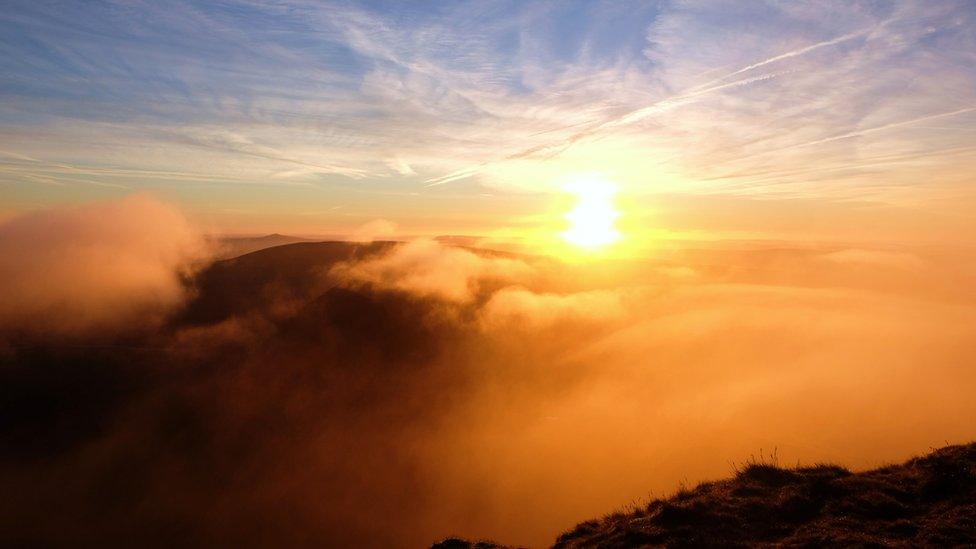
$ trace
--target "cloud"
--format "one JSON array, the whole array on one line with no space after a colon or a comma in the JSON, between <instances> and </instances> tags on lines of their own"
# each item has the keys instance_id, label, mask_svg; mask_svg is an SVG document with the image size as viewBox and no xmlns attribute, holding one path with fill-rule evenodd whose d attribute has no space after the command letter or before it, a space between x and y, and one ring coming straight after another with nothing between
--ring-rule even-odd
<instances>
[{"instance_id":1,"label":"cloud","mask_svg":"<svg viewBox=\"0 0 976 549\"><path fill-rule=\"evenodd\" d=\"M395 234L398 226L393 222L385 219L377 219L366 223L355 229L349 239L355 242L369 242L377 240L392 238Z\"/></svg>"},{"instance_id":2,"label":"cloud","mask_svg":"<svg viewBox=\"0 0 976 549\"><path fill-rule=\"evenodd\" d=\"M449 191L468 197L488 186L497 194L556 192L553 182L569 174L605 171L630 195L727 196L736 212L750 209L748 199L796 199L837 212L858 199L910 222L906 204L942 219L962 217L947 204L972 194L964 176L972 171L971 131L976 21L963 2L801 2L779 3L692 2L607 5L461 3L431 11L402 6L329 5L293 0L269 6L245 2L240 10L208 6L140 7L157 24L148 28L139 16L110 2L92 9L21 6L0 18L30 38L39 48L16 48L2 71L16 86L30 81L30 93L10 93L0 137L5 143L0 176L26 193L37 183L77 186L87 195L104 185L165 187L188 181L216 184L327 187L330 203L356 204L361 193L417 192L438 218L450 218L446 207L422 197L444 196L443 184L471 178ZM911 231L933 239L949 232L924 223ZM394 205L351 223L381 216L404 223ZM833 224L845 234L860 234L857 221ZM256 204L269 189L263 186L246 193ZM799 218L791 220L793 230L809 230ZM935 117L950 130L925 126ZM112 94L92 82L113 82ZM24 113L37 123L18 124ZM509 223L495 216L486 226ZM116 33L118 19L129 32Z\"/></svg>"},{"instance_id":3,"label":"cloud","mask_svg":"<svg viewBox=\"0 0 976 549\"><path fill-rule=\"evenodd\" d=\"M482 321L487 328L495 330L522 330L531 332L569 322L581 322L585 324L597 324L614 322L623 318L627 309L624 305L626 298L621 291L599 290L562 294L533 292L523 287L509 286L493 294L481 311Z\"/></svg>"},{"instance_id":4,"label":"cloud","mask_svg":"<svg viewBox=\"0 0 976 549\"><path fill-rule=\"evenodd\" d=\"M926 263L916 255L905 252L879 250L847 249L824 254L824 259L840 263L846 263L883 266L909 270L922 269Z\"/></svg>"},{"instance_id":5,"label":"cloud","mask_svg":"<svg viewBox=\"0 0 976 549\"><path fill-rule=\"evenodd\" d=\"M385 256L364 261L341 264L332 269L331 275L351 285L367 285L380 289L393 289L415 294L424 297L435 297L449 302L468 303L475 299L483 288L500 283L507 284L531 279L534 270L520 259L480 254L467 249L444 246L434 241L426 240L415 240L393 249Z\"/></svg>"},{"instance_id":6,"label":"cloud","mask_svg":"<svg viewBox=\"0 0 976 549\"><path fill-rule=\"evenodd\" d=\"M0 224L0 283L4 288L0 300L0 328L13 331L28 330L68 334L151 326L156 318L181 302L185 296L181 278L204 251L199 235L177 209L148 195L133 195L119 200L46 210L9 219Z\"/></svg>"},{"instance_id":7,"label":"cloud","mask_svg":"<svg viewBox=\"0 0 976 549\"><path fill-rule=\"evenodd\" d=\"M759 61L731 72L703 86L707 87L742 73L747 72L766 65L806 54L821 48L832 46L857 38L865 36L885 23L883 22L872 28L850 33L834 38L806 46Z\"/></svg>"},{"instance_id":8,"label":"cloud","mask_svg":"<svg viewBox=\"0 0 976 549\"><path fill-rule=\"evenodd\" d=\"M188 311L141 335L122 330L66 346L58 335L39 339L36 348L0 351L4 437L0 437L0 489L12 496L0 500L0 539L102 543L131 538L171 546L199 540L226 545L316 545L416 547L454 533L531 545L550 544L560 530L641 497L672 492L678 484L727 476L729 463L776 446L784 463L834 461L861 468L900 459L931 445L972 438L974 372L964 366L974 351L976 308L970 284L976 265L971 249L871 246L749 247L699 243L632 262L565 263L416 240L408 243L311 243L267 250L216 264L199 276ZM96 218L118 220L102 204Z\"/></svg>"}]
</instances>

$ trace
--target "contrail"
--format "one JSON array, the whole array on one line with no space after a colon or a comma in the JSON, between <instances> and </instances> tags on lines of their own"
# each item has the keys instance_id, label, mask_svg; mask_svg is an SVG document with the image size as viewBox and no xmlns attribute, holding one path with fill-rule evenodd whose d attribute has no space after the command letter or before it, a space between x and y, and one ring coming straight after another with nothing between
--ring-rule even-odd
<instances>
[{"instance_id":1,"label":"contrail","mask_svg":"<svg viewBox=\"0 0 976 549\"><path fill-rule=\"evenodd\" d=\"M475 166L462 169L437 178L428 179L425 183L425 187L429 187L438 186L444 184L473 175L480 171L485 166L489 164L489 162L483 162Z\"/></svg>"},{"instance_id":2,"label":"contrail","mask_svg":"<svg viewBox=\"0 0 976 549\"><path fill-rule=\"evenodd\" d=\"M631 112L618 118L597 124L556 143L529 148L499 160L488 161L438 177L427 179L425 187L437 186L476 174L485 166L501 161L529 156L536 151L550 149L566 143L572 144L582 138L605 129L633 123L655 114L686 104L703 95L729 88L742 86L771 79L785 73L771 73L721 84L725 80L775 62L804 55L810 52L867 35L890 22L894 19L887 19L871 27L813 44L756 62L701 85L692 88L684 93L664 99L646 107ZM835 139L845 138L840 136Z\"/></svg>"},{"instance_id":3,"label":"contrail","mask_svg":"<svg viewBox=\"0 0 976 549\"><path fill-rule=\"evenodd\" d=\"M768 80L786 73L771 73L743 79L702 89L695 90L663 99L643 108L632 111L626 114L595 125L556 142L531 147L509 155L498 160L482 162L474 166L455 171L445 175L427 180L425 187L437 186L476 174L485 166L502 161L524 158L541 151L555 148L561 146L568 146L587 136L597 133L603 129L612 128L637 122L652 115L664 112L691 102L700 97L714 92Z\"/></svg>"},{"instance_id":4,"label":"contrail","mask_svg":"<svg viewBox=\"0 0 976 549\"><path fill-rule=\"evenodd\" d=\"M815 145L871 134L895 128L911 125L930 120L948 117L976 111L976 105L947 112L938 113L864 129L847 132L807 142L794 144L736 157L733 161L738 162L759 156L763 156ZM730 174L707 178L706 180L718 180L730 178L747 177L752 174L747 173L743 174ZM969 148L949 149L940 153L944 154L952 154L959 150L969 150ZM941 151L932 151L932 154L937 154Z\"/></svg>"},{"instance_id":5,"label":"contrail","mask_svg":"<svg viewBox=\"0 0 976 549\"><path fill-rule=\"evenodd\" d=\"M952 111L930 115L903 121L886 124L879 126L828 137L796 145L788 148L805 147L860 136L929 120L952 116L966 113L976 111L976 106L973 106Z\"/></svg>"},{"instance_id":6,"label":"contrail","mask_svg":"<svg viewBox=\"0 0 976 549\"><path fill-rule=\"evenodd\" d=\"M609 121L601 126L605 127L613 127L633 123L655 114L686 104L699 97L716 91L743 86L775 78L786 73L769 73L728 83L697 90L663 100L644 108L634 111L615 120Z\"/></svg>"},{"instance_id":7,"label":"contrail","mask_svg":"<svg viewBox=\"0 0 976 549\"><path fill-rule=\"evenodd\" d=\"M700 86L698 87L707 87L732 77L781 60L800 56L818 49L848 41L865 35L871 32L880 25L877 26L837 37L833 39L817 43L760 61L739 69Z\"/></svg>"}]
</instances>

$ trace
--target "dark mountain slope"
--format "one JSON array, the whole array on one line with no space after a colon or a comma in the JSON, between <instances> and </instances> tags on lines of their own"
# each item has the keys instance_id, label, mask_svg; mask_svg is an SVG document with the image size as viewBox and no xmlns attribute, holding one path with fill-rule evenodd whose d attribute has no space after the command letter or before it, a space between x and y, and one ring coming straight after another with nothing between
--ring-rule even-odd
<instances>
[{"instance_id":1,"label":"dark mountain slope","mask_svg":"<svg viewBox=\"0 0 976 549\"><path fill-rule=\"evenodd\" d=\"M309 239L278 234L278 233L255 237L218 237L213 240L215 247L215 256L220 259L225 259L232 258L264 249L299 242L309 242Z\"/></svg>"},{"instance_id":2,"label":"dark mountain slope","mask_svg":"<svg viewBox=\"0 0 976 549\"><path fill-rule=\"evenodd\" d=\"M191 282L196 296L176 320L175 324L209 324L256 310L265 310L272 305L296 299L304 300L319 294L324 290L321 285L329 268L339 262L371 256L389 249L398 243L392 242L357 243L345 242L302 242L267 248L230 259L215 262L197 275Z\"/></svg>"},{"instance_id":3,"label":"dark mountain slope","mask_svg":"<svg viewBox=\"0 0 976 549\"><path fill-rule=\"evenodd\" d=\"M875 546L971 546L976 543L976 444L946 447L905 463L855 474L832 464L788 469L758 462L747 466L730 479L706 483L627 513L616 513L597 520L585 521L557 538L554 548L624 548L654 546ZM476 547L477 545L453 538L435 545L438 549Z\"/></svg>"},{"instance_id":4,"label":"dark mountain slope","mask_svg":"<svg viewBox=\"0 0 976 549\"><path fill-rule=\"evenodd\" d=\"M427 465L414 450L413 441L431 431L476 377L458 356L465 352L460 328L434 314L440 303L372 287L345 288L327 274L337 262L376 255L396 243L294 243L215 263L187 281L194 291L181 317L160 329L102 334L86 339L49 338L0 348L0 494L0 547L421 547L432 535L416 525L427 511L421 505L432 494L431 482L417 473ZM384 528L376 528L376 516L383 517Z\"/></svg>"}]
</instances>

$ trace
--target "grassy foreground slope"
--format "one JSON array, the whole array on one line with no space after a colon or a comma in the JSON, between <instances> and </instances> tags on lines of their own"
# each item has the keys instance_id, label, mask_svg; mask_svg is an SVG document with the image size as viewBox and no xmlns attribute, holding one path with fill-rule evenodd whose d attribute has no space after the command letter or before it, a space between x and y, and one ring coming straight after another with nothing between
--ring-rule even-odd
<instances>
[{"instance_id":1,"label":"grassy foreground slope","mask_svg":"<svg viewBox=\"0 0 976 549\"><path fill-rule=\"evenodd\" d=\"M955 546L976 544L976 444L946 447L905 463L855 474L834 464L788 469L765 463L753 463L741 469L732 479L704 483L691 490L684 490L667 499L656 500L632 512L611 514L601 519L585 521L557 538L554 548L673 546L737 546L798 545L802 546L845 545ZM435 545L438 549L478 547L465 541L453 539Z\"/></svg>"}]
</instances>

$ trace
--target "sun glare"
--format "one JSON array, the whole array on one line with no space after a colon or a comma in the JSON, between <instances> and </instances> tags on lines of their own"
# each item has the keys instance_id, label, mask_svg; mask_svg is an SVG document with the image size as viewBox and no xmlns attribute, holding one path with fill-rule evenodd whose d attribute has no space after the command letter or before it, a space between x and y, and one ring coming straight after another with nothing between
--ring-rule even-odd
<instances>
[{"instance_id":1,"label":"sun glare","mask_svg":"<svg viewBox=\"0 0 976 549\"><path fill-rule=\"evenodd\" d=\"M618 240L620 236L614 225L619 215L614 206L614 196L617 190L614 184L598 178L588 178L573 181L565 186L564 190L574 196L576 201L574 207L564 216L571 226L560 235L568 242L583 248L593 249L610 244Z\"/></svg>"}]
</instances>

